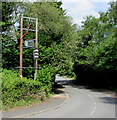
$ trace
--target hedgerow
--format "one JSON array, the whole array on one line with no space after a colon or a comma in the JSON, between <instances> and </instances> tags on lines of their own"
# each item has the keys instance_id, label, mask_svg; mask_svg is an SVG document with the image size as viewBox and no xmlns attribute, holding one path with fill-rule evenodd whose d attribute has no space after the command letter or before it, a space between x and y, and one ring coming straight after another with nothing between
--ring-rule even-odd
<instances>
[{"instance_id":1,"label":"hedgerow","mask_svg":"<svg viewBox=\"0 0 117 120\"><path fill-rule=\"evenodd\" d=\"M50 74L52 73L48 72L49 69L47 68L45 68L40 70L38 76L36 80L24 78L21 80L19 79L19 75L15 71L4 69L2 71L2 97L3 109L7 109L12 108L17 106L22 106L22 102L27 103L25 104L30 104L30 102L35 100L40 101L44 100L47 97L52 93L52 78ZM19 105L18 104L19 101Z\"/></svg>"}]
</instances>

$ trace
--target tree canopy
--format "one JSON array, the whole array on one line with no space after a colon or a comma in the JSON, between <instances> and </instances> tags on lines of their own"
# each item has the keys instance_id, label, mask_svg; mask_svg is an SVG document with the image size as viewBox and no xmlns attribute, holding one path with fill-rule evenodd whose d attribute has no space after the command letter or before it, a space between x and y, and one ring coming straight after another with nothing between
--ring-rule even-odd
<instances>
[{"instance_id":1,"label":"tree canopy","mask_svg":"<svg viewBox=\"0 0 117 120\"><path fill-rule=\"evenodd\" d=\"M14 25L13 21L17 21L16 23L21 22L16 20L19 19L20 21L20 17L23 13L23 16L30 17L38 18L39 22L39 31L38 35L39 41L39 64L40 68L48 64L49 64L54 67L55 71L60 73L63 74L70 72L73 65L73 61L71 58L72 54L68 53L74 51L73 46L76 42L75 41L75 36L77 36L76 31L75 33L76 27L71 23L71 18L65 15L66 11L61 8L62 2L58 2L54 1L56 2L28 2L27 4L23 3L12 3L14 4L3 3L3 6L4 12L3 13L6 18L4 20L5 25L2 25L9 28L9 31L7 28L6 32L12 34L12 36L3 33L4 38L3 39L3 68L9 68L7 69L14 68L18 66L19 66L19 40L20 36L19 35L19 31L14 30L17 28ZM34 65L33 53L33 49L23 49L23 66L30 67ZM30 31L23 39L24 42L27 39L34 38L34 34ZM7 27L7 20L8 16L12 16L12 17L8 19L11 21L11 25ZM19 8L17 8L18 4L20 7L20 11L17 15L17 11L19 11ZM11 10L11 14L9 11L5 16L5 14L8 10ZM25 20L24 23L25 28L27 24ZM7 10L7 7L4 7L4 5L9 7L9 9ZM27 72L23 74L27 76ZM30 25L33 27L33 24ZM8 37L10 38L8 41ZM67 69L68 71L65 70ZM32 70L27 70L30 71Z\"/></svg>"},{"instance_id":2,"label":"tree canopy","mask_svg":"<svg viewBox=\"0 0 117 120\"><path fill-rule=\"evenodd\" d=\"M108 80L111 78L113 79L113 84L114 83L114 79L117 68L116 63L117 65L117 28L117 16L116 18L117 10L117 2L111 2L108 11L104 13L102 12L99 13L100 15L99 19L92 16L88 16L84 22L81 30L78 31L78 34L80 43L78 47L78 52L77 57L75 60L75 65L78 66L80 65L79 70L81 66L83 66L81 71L83 72L84 70L84 74L87 74L89 80L86 81L89 82L91 77L92 76L94 75L92 84L94 84L94 82L99 82L101 85L100 79L106 84L106 81L108 84L112 83L112 80ZM96 76L101 76L102 78L98 78L98 80L94 80L96 79ZM90 75L89 73L90 70ZM110 75L111 77L108 76ZM79 71L80 73L80 70ZM107 76L109 77L106 77Z\"/></svg>"},{"instance_id":3,"label":"tree canopy","mask_svg":"<svg viewBox=\"0 0 117 120\"><path fill-rule=\"evenodd\" d=\"M47 65L51 65L55 71L53 72L63 75L73 75L74 70L78 78L85 76L85 79L89 79L93 75L93 81L97 81L97 84L100 80L99 76L105 76L106 74L110 75L114 77L117 70L117 24L117 2L113 2L109 3L109 7L110 6L106 12L99 12L100 17L96 18L97 17L91 15L87 16L80 29L77 30L77 25L73 24L71 18L66 15L66 11L61 8L62 2L53 0L53 2L44 1L42 2L30 2L14 3L16 2L8 3L2 3L3 19L0 23L3 28L2 34L3 48L3 68L11 69L19 66L19 32L16 28L15 24L18 24L21 16L23 13L23 16L30 17L38 18L39 22L39 27L38 25L39 32L38 36L39 40L39 67L40 69ZM33 49L23 49L23 66L31 67L34 63L33 54ZM34 37L34 33L30 32L23 38L23 41ZM29 69L22 73L26 76L29 75L28 73L32 74L33 70ZM95 83L88 80L84 82ZM106 78L102 77L104 83ZM24 21L24 25L27 25L26 21ZM106 82L110 83L110 80L106 80ZM33 24L30 25L33 27ZM96 76L98 76L96 80Z\"/></svg>"}]
</instances>

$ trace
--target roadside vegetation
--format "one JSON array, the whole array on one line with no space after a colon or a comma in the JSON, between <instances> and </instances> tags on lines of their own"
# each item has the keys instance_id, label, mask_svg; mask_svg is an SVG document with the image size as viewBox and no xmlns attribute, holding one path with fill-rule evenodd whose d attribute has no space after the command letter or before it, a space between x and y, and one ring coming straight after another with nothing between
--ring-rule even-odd
<instances>
[{"instance_id":1,"label":"roadside vegetation","mask_svg":"<svg viewBox=\"0 0 117 120\"><path fill-rule=\"evenodd\" d=\"M73 73L71 71L73 64L70 53L72 49L68 46L76 43L73 42L76 34L74 31L77 29L72 24L71 19L67 16L65 16L65 11L61 8L62 2L34 2L36 3L28 2L20 2L22 3L14 2L2 2L2 22L0 22L2 26L2 82L2 91L3 109L7 109L12 108L18 106L27 105L33 102L38 101L44 100L44 98L49 97L49 95L53 93L55 77L56 74L64 75ZM20 23L20 16L22 15L28 17L33 17L39 19L39 32L38 36L39 40L39 57L38 59L39 67L36 81L33 80L34 76L34 68L30 68L34 66L33 48L23 49L23 66L25 67L23 70L23 78L21 81L19 78L19 68L18 70L19 62L19 47L20 29L19 31L20 26L16 26ZM34 38L33 32L29 32L23 39L23 41ZM24 20L23 24L25 29L30 22ZM35 27L31 23L31 28ZM69 40L73 39L73 41ZM23 44L24 46L24 41Z\"/></svg>"},{"instance_id":2,"label":"roadside vegetation","mask_svg":"<svg viewBox=\"0 0 117 120\"><path fill-rule=\"evenodd\" d=\"M25 77L24 76L22 80L19 79L19 74L17 74L17 72L11 70L3 69L2 72L2 104L3 104L2 107L4 110L9 110L7 109L16 107L20 106L29 105L32 103L36 102L40 102L49 97L53 94L52 91L52 84L53 86L52 79L53 79L52 76L51 69L47 68L43 68L45 69L41 69L39 72L36 80L30 79L28 79Z\"/></svg>"},{"instance_id":3,"label":"roadside vegetation","mask_svg":"<svg viewBox=\"0 0 117 120\"><path fill-rule=\"evenodd\" d=\"M117 11L117 0L116 2L112 2L109 4L109 8L106 13L101 12L99 13L100 17L98 18L93 17L95 16L88 16L84 22L83 23L82 29L77 32L78 34L80 43L77 50L74 63L74 70L77 76L77 80L78 84L83 84L96 87L100 87L105 88L103 87L115 89L116 87L116 83L117 65L117 15L116 17Z\"/></svg>"},{"instance_id":4,"label":"roadside vegetation","mask_svg":"<svg viewBox=\"0 0 117 120\"><path fill-rule=\"evenodd\" d=\"M78 85L87 85L95 87L107 88L116 89L116 85L115 81L117 72L117 16L117 2L111 2L108 9L106 13L101 12L99 13L100 17L96 18L93 16L87 16L83 22L83 26L79 27L75 24L73 24L72 20L73 19L66 15L66 11L61 8L62 2L49 2L3 2L0 4L2 7L2 22L0 22L0 25L2 25L2 33L1 31L2 39L2 93L3 109L7 109L12 108L17 106L28 105L34 102L41 101L48 97L52 94L56 74L65 75L70 77L75 78ZM21 81L19 78L18 70L19 62L19 47L20 29L19 31L20 16L22 15L28 17L33 17L39 19L39 32L38 36L39 40L39 56L38 61L39 61L37 78L34 82L34 69L29 67L34 67L33 48L23 49L23 66L26 66L28 68L23 69L23 78ZM33 38L34 34L30 31L23 39L23 41ZM27 27L27 21L24 21L24 27Z\"/></svg>"}]
</instances>

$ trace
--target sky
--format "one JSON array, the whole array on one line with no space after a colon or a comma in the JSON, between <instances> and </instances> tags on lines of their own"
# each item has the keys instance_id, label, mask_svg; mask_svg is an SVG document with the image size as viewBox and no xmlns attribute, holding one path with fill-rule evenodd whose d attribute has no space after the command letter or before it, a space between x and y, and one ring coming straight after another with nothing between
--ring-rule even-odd
<instances>
[{"instance_id":1,"label":"sky","mask_svg":"<svg viewBox=\"0 0 117 120\"><path fill-rule=\"evenodd\" d=\"M61 0L63 4L62 3L62 8L66 10L67 11L67 15L72 17L73 19L73 23L79 24L77 25L80 26L82 25L81 21L85 20L82 18L84 18L89 15L92 15L96 17L99 17L99 14L97 13L101 12L105 12L107 11L109 7L108 3L111 1L117 1L115 0Z\"/></svg>"}]
</instances>

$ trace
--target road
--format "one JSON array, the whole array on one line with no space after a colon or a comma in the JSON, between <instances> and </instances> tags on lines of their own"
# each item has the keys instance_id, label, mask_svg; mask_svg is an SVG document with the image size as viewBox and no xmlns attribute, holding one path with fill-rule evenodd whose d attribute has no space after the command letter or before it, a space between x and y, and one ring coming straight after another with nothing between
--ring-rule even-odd
<instances>
[{"instance_id":1,"label":"road","mask_svg":"<svg viewBox=\"0 0 117 120\"><path fill-rule=\"evenodd\" d=\"M115 118L115 106L117 101L116 101L117 99L110 95L105 93L92 90L83 88L78 88L80 87L69 85L68 83L72 80L65 78L67 77L61 77L57 76L56 82L61 83L63 84L65 92L67 93L68 97L66 103L64 105L57 109L53 109L53 110L42 113L29 116L26 116L26 118Z\"/></svg>"}]
</instances>

